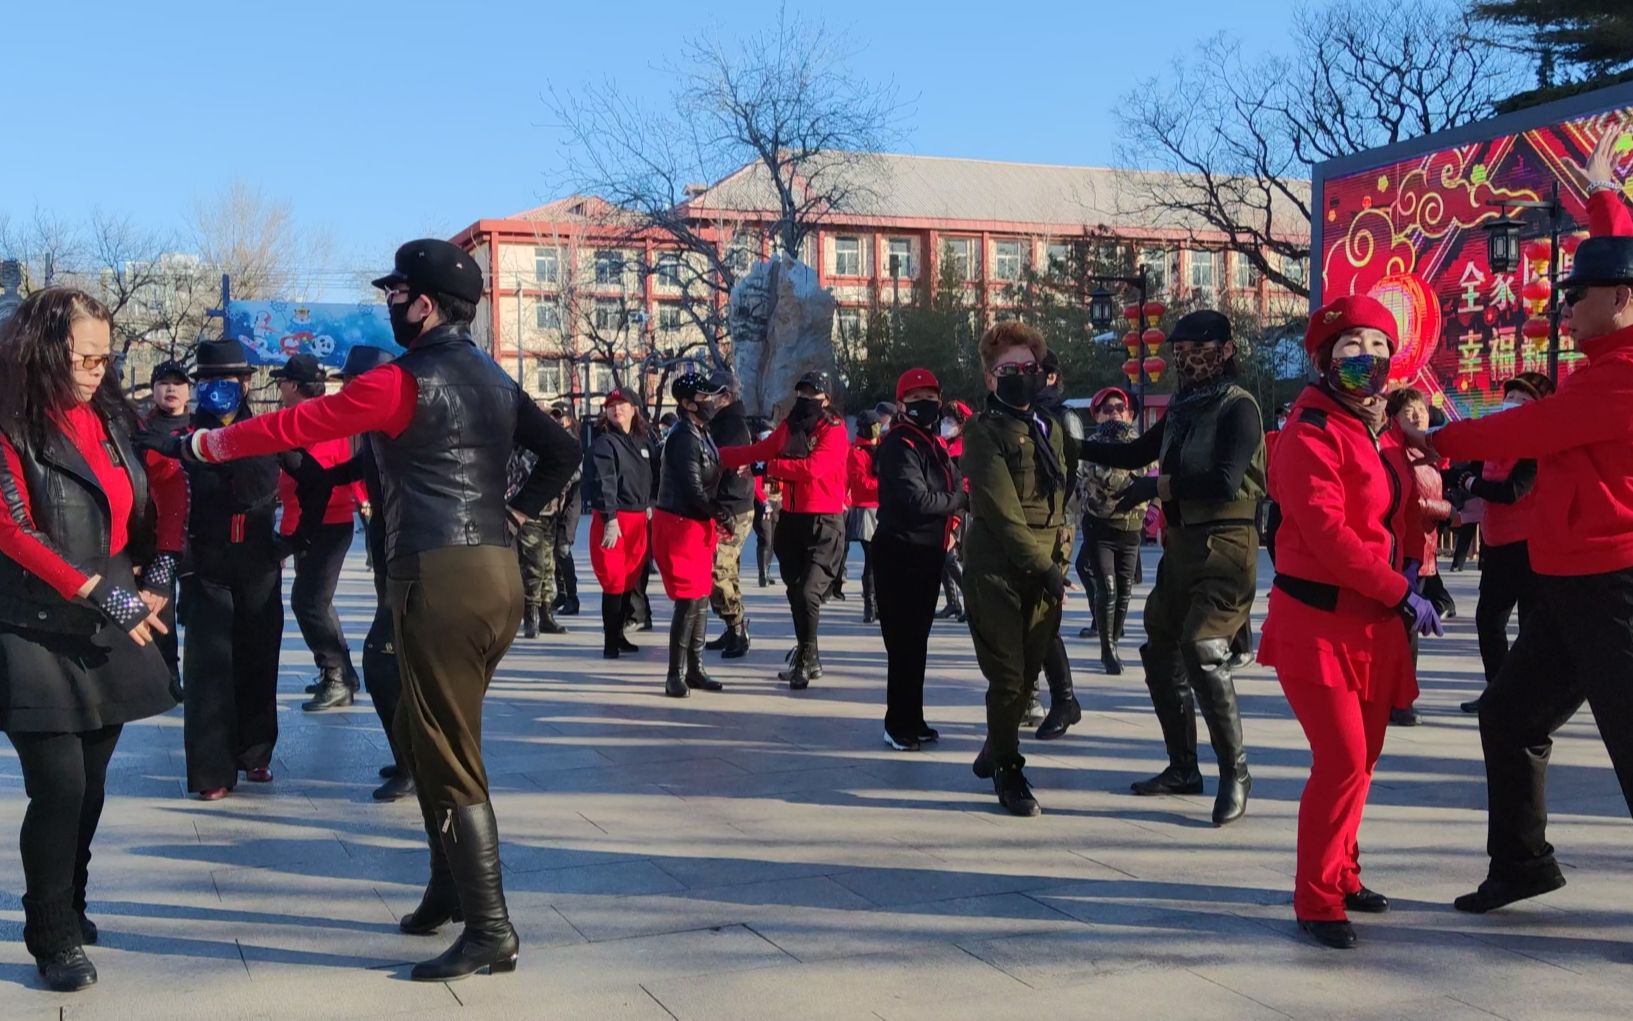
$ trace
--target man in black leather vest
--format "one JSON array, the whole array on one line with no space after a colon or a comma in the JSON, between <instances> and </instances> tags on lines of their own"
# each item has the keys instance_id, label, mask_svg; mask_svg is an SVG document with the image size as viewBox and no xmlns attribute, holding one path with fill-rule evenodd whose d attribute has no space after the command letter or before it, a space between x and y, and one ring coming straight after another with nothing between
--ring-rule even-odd
<instances>
[{"instance_id":1,"label":"man in black leather vest","mask_svg":"<svg viewBox=\"0 0 1633 1021\"><path fill-rule=\"evenodd\" d=\"M431 879L419 907L399 923L404 932L426 934L460 916L465 931L443 955L413 967L413 980L444 981L483 971L513 971L519 946L502 894L496 826L481 749L481 716L484 694L522 619L522 595L513 538L516 528L561 493L578 462L578 446L471 338L469 326L483 292L482 273L468 253L442 240L426 239L399 248L394 271L374 283L386 292L394 338L408 350L393 363L362 374L340 392L264 417L250 429L194 433L178 452L185 458L218 461L310 444L318 440L367 433L380 473L388 582L403 691L395 724L400 748L416 784L431 852ZM515 443L539 455L533 473L506 505L507 463Z\"/></svg>"}]
</instances>

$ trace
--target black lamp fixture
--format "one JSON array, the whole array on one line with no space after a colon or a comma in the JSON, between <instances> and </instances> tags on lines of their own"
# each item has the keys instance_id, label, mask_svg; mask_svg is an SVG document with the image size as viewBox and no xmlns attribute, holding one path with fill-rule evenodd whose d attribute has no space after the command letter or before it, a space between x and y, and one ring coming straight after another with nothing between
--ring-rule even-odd
<instances>
[{"instance_id":1,"label":"black lamp fixture","mask_svg":"<svg viewBox=\"0 0 1633 1021\"><path fill-rule=\"evenodd\" d=\"M1522 259L1522 243L1521 236L1524 225L1522 221L1508 216L1505 209L1503 215L1483 227L1487 234L1487 252L1489 268L1495 273L1511 273L1520 266Z\"/></svg>"},{"instance_id":2,"label":"black lamp fixture","mask_svg":"<svg viewBox=\"0 0 1633 1021\"><path fill-rule=\"evenodd\" d=\"M1103 331L1109 328L1115 320L1116 313L1111 292L1102 286L1091 292L1088 309L1088 315L1091 325L1097 330Z\"/></svg>"}]
</instances>

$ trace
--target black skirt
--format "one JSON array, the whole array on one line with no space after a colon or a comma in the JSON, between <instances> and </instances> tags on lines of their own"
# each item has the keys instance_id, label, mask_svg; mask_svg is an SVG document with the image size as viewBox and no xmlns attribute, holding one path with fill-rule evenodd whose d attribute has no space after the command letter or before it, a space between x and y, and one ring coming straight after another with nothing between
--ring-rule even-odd
<instances>
[{"instance_id":1,"label":"black skirt","mask_svg":"<svg viewBox=\"0 0 1633 1021\"><path fill-rule=\"evenodd\" d=\"M79 733L150 717L170 710L176 703L170 692L171 676L156 643L138 647L129 636L110 623L92 637L14 628L0 628L0 729L8 733ZM127 589L136 588L128 559L120 556L109 567L108 576Z\"/></svg>"}]
</instances>

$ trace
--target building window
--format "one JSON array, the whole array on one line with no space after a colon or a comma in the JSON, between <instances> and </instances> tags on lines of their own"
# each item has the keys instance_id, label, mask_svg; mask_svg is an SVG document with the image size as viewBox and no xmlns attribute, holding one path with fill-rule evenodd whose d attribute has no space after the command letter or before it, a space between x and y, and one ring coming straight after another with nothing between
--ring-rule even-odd
<instances>
[{"instance_id":1,"label":"building window","mask_svg":"<svg viewBox=\"0 0 1633 1021\"><path fill-rule=\"evenodd\" d=\"M681 287L681 255L672 251L659 254L656 265L656 273L658 284L677 288Z\"/></svg>"},{"instance_id":2,"label":"building window","mask_svg":"<svg viewBox=\"0 0 1633 1021\"><path fill-rule=\"evenodd\" d=\"M613 379L610 365L605 362L593 362L589 364L590 372L590 388L592 396L603 396L613 388Z\"/></svg>"},{"instance_id":3,"label":"building window","mask_svg":"<svg viewBox=\"0 0 1633 1021\"><path fill-rule=\"evenodd\" d=\"M1137 255L1137 262L1146 268L1151 297L1167 294L1171 274L1172 253L1161 249L1141 249Z\"/></svg>"},{"instance_id":4,"label":"building window","mask_svg":"<svg viewBox=\"0 0 1633 1021\"><path fill-rule=\"evenodd\" d=\"M621 284L624 271L624 261L620 252L616 250L599 249L594 252L594 282L599 285L612 285Z\"/></svg>"},{"instance_id":5,"label":"building window","mask_svg":"<svg viewBox=\"0 0 1633 1021\"><path fill-rule=\"evenodd\" d=\"M1057 273L1062 273L1068 270L1071 260L1071 246L1063 242L1051 242L1046 245L1046 263L1050 272Z\"/></svg>"},{"instance_id":6,"label":"building window","mask_svg":"<svg viewBox=\"0 0 1633 1021\"><path fill-rule=\"evenodd\" d=\"M596 330L604 333L619 331L624 325L627 318L622 301L615 299L596 299L592 314L592 324Z\"/></svg>"},{"instance_id":7,"label":"building window","mask_svg":"<svg viewBox=\"0 0 1633 1021\"><path fill-rule=\"evenodd\" d=\"M995 244L994 274L997 279L1008 281L1016 281L1020 279L1024 261L1024 241L1000 241Z\"/></svg>"},{"instance_id":8,"label":"building window","mask_svg":"<svg viewBox=\"0 0 1633 1021\"><path fill-rule=\"evenodd\" d=\"M1218 260L1218 253L1206 250L1192 250L1190 254L1189 285L1193 289L1211 291L1217 287L1216 264Z\"/></svg>"},{"instance_id":9,"label":"building window","mask_svg":"<svg viewBox=\"0 0 1633 1021\"><path fill-rule=\"evenodd\" d=\"M560 256L559 249L552 247L540 247L535 249L535 274L537 283L557 284L559 280L559 268Z\"/></svg>"},{"instance_id":10,"label":"building window","mask_svg":"<svg viewBox=\"0 0 1633 1021\"><path fill-rule=\"evenodd\" d=\"M657 327L660 332L673 333L680 331L683 327L684 321L683 310L680 304L676 302L660 302L658 306L658 322Z\"/></svg>"},{"instance_id":11,"label":"building window","mask_svg":"<svg viewBox=\"0 0 1633 1021\"><path fill-rule=\"evenodd\" d=\"M976 238L943 238L942 243L942 258L944 263L952 267L952 271L957 277L967 281L977 279L980 273L979 250Z\"/></svg>"},{"instance_id":12,"label":"building window","mask_svg":"<svg viewBox=\"0 0 1633 1021\"><path fill-rule=\"evenodd\" d=\"M841 308L836 311L836 325L841 338L853 340L860 337L862 328L861 310L856 308Z\"/></svg>"},{"instance_id":13,"label":"building window","mask_svg":"<svg viewBox=\"0 0 1633 1021\"><path fill-rule=\"evenodd\" d=\"M562 318L560 306L552 301L539 301L536 306L536 326L542 330L560 330L562 323Z\"/></svg>"},{"instance_id":14,"label":"building window","mask_svg":"<svg viewBox=\"0 0 1633 1021\"><path fill-rule=\"evenodd\" d=\"M1282 260L1282 273L1295 284L1302 287L1308 285L1308 270L1309 266L1308 259L1302 257L1284 256Z\"/></svg>"},{"instance_id":15,"label":"building window","mask_svg":"<svg viewBox=\"0 0 1633 1021\"><path fill-rule=\"evenodd\" d=\"M1018 315L1013 309L998 309L994 315L994 322L1003 322L1017 319Z\"/></svg>"},{"instance_id":16,"label":"building window","mask_svg":"<svg viewBox=\"0 0 1633 1021\"><path fill-rule=\"evenodd\" d=\"M836 276L849 277L863 276L863 268L861 238L855 237L836 237L835 242L835 253L834 272Z\"/></svg>"},{"instance_id":17,"label":"building window","mask_svg":"<svg viewBox=\"0 0 1633 1021\"><path fill-rule=\"evenodd\" d=\"M1247 255L1237 252L1232 255L1232 271L1233 287L1240 290L1256 289L1260 282L1261 276L1258 267L1254 265Z\"/></svg>"},{"instance_id":18,"label":"building window","mask_svg":"<svg viewBox=\"0 0 1633 1021\"><path fill-rule=\"evenodd\" d=\"M570 364L555 360L541 360L537 365L535 389L543 395L550 396L560 395L571 390L573 381Z\"/></svg>"},{"instance_id":19,"label":"building window","mask_svg":"<svg viewBox=\"0 0 1633 1021\"><path fill-rule=\"evenodd\" d=\"M734 235L729 252L728 260L731 266L738 272L746 272L753 264L758 254L759 248L756 237L751 233L746 231L739 231Z\"/></svg>"},{"instance_id":20,"label":"building window","mask_svg":"<svg viewBox=\"0 0 1633 1021\"><path fill-rule=\"evenodd\" d=\"M887 271L892 272L895 278L902 279L914 277L912 258L912 243L910 239L902 238L893 238L888 241Z\"/></svg>"}]
</instances>

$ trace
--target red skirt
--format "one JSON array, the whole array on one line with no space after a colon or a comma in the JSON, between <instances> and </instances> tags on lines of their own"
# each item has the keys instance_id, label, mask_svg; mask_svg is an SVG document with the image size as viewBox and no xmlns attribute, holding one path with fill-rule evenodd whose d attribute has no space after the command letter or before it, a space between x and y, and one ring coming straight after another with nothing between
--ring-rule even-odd
<instances>
[{"instance_id":1,"label":"red skirt","mask_svg":"<svg viewBox=\"0 0 1633 1021\"><path fill-rule=\"evenodd\" d=\"M601 513L591 513L590 540L590 553L592 569L604 592L615 596L635 589L648 557L647 519L644 511L618 511L616 517L621 533L618 542L610 549L603 548L602 541L606 530Z\"/></svg>"},{"instance_id":2,"label":"red skirt","mask_svg":"<svg viewBox=\"0 0 1633 1021\"><path fill-rule=\"evenodd\" d=\"M699 521L656 509L652 522L653 556L663 581L666 594L672 599L696 599L708 597L712 592L714 555L719 539L716 523L712 520Z\"/></svg>"},{"instance_id":3,"label":"red skirt","mask_svg":"<svg viewBox=\"0 0 1633 1021\"><path fill-rule=\"evenodd\" d=\"M1364 702L1385 701L1396 707L1410 705L1419 694L1405 621L1392 610L1372 620L1316 609L1275 588L1271 590L1268 613L1259 640L1258 662L1274 668L1282 684L1306 684L1351 690Z\"/></svg>"}]
</instances>

